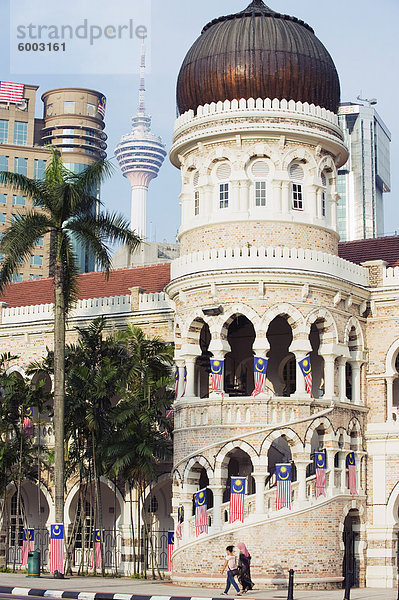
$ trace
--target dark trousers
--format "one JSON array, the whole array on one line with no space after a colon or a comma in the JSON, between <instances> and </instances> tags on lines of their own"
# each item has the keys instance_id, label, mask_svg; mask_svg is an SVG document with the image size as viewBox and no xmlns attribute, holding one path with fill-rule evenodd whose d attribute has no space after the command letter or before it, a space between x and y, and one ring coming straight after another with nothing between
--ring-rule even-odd
<instances>
[{"instance_id":1,"label":"dark trousers","mask_svg":"<svg viewBox=\"0 0 399 600\"><path fill-rule=\"evenodd\" d=\"M234 588L235 588L237 592L240 592L240 589L234 578L231 571L229 569L227 572L227 578L226 587L224 591L226 593L228 593L229 590L232 584Z\"/></svg>"}]
</instances>

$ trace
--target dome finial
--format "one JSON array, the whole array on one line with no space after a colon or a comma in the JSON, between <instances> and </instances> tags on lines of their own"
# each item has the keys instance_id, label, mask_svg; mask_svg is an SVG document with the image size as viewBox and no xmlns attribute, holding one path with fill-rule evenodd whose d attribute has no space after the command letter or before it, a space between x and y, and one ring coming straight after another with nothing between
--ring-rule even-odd
<instances>
[{"instance_id":1,"label":"dome finial","mask_svg":"<svg viewBox=\"0 0 399 600\"><path fill-rule=\"evenodd\" d=\"M246 8L252 8L265 7L263 0L252 0L252 1L248 7Z\"/></svg>"}]
</instances>

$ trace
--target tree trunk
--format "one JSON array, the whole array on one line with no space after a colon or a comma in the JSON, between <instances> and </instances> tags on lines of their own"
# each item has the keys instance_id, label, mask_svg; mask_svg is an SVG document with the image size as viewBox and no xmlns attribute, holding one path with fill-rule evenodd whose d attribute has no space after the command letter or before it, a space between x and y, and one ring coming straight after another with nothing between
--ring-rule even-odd
<instances>
[{"instance_id":1,"label":"tree trunk","mask_svg":"<svg viewBox=\"0 0 399 600\"><path fill-rule=\"evenodd\" d=\"M54 275L54 431L55 441L54 454L55 458L54 465L55 497L55 519L57 523L64 523L64 411L65 389L65 302L63 286L63 267L61 261L56 259ZM62 242L58 239L56 239L59 245ZM60 249L57 248L57 255Z\"/></svg>"}]
</instances>

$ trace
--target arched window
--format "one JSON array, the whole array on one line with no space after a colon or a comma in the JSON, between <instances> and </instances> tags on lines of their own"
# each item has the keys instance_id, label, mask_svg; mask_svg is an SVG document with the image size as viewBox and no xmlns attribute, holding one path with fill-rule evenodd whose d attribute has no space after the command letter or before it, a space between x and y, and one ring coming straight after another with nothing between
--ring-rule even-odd
<instances>
[{"instance_id":1,"label":"arched window","mask_svg":"<svg viewBox=\"0 0 399 600\"><path fill-rule=\"evenodd\" d=\"M193 179L194 193L194 216L198 216L200 213L200 193L198 188L199 180L199 173L195 172Z\"/></svg>"},{"instance_id":2,"label":"arched window","mask_svg":"<svg viewBox=\"0 0 399 600\"><path fill-rule=\"evenodd\" d=\"M297 163L293 163L290 167L289 173L291 181L292 209L296 210L303 210L303 191L304 171L301 165Z\"/></svg>"},{"instance_id":3,"label":"arched window","mask_svg":"<svg viewBox=\"0 0 399 600\"><path fill-rule=\"evenodd\" d=\"M229 185L229 181L231 174L231 168L228 162L223 162L218 165L216 169L216 178L218 183L219 201L219 208L221 209L228 208L229 204L229 192L230 194Z\"/></svg>"},{"instance_id":4,"label":"arched window","mask_svg":"<svg viewBox=\"0 0 399 600\"><path fill-rule=\"evenodd\" d=\"M267 180L269 173L269 166L265 160L257 160L252 163L250 171L252 177L254 182L254 198L256 207L265 207L267 200Z\"/></svg>"}]
</instances>

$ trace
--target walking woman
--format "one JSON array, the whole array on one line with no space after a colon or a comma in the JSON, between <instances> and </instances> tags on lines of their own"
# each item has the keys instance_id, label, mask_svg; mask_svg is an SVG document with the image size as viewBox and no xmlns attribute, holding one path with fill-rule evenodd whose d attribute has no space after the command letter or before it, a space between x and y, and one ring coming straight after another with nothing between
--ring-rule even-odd
<instances>
[{"instance_id":1,"label":"walking woman","mask_svg":"<svg viewBox=\"0 0 399 600\"><path fill-rule=\"evenodd\" d=\"M224 565L221 572L223 574L227 566L227 577L226 586L224 591L221 595L227 595L231 585L236 589L238 596L242 595L238 585L235 580L234 577L238 575L237 559L233 552L234 546L231 545L226 548L226 556Z\"/></svg>"},{"instance_id":2,"label":"walking woman","mask_svg":"<svg viewBox=\"0 0 399 600\"><path fill-rule=\"evenodd\" d=\"M242 542L238 542L237 547L240 551L238 564L239 574L238 578L241 584L243 593L253 589L254 585L251 579L250 568L251 556L250 556L245 544Z\"/></svg>"}]
</instances>

